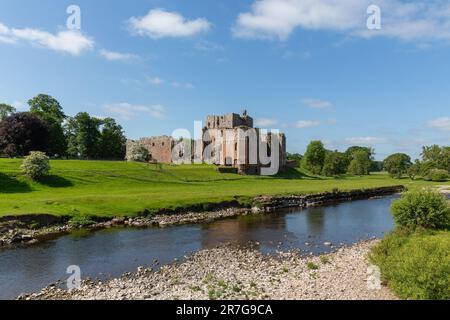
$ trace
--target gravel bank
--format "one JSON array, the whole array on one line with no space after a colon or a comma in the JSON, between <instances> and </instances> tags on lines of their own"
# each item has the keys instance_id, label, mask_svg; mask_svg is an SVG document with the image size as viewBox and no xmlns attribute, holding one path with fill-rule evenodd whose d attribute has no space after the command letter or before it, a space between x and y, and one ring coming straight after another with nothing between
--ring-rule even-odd
<instances>
[{"instance_id":1,"label":"gravel bank","mask_svg":"<svg viewBox=\"0 0 450 320\"><path fill-rule=\"evenodd\" d=\"M294 252L280 253L277 257L264 255L252 248L239 248L229 245L207 250L200 251L187 257L183 263L166 266L155 272L149 269L139 268L137 273L122 276L104 283L98 282L84 281L80 289L70 292L51 286L31 295L20 297L20 299L119 299L191 299L195 300L220 299L397 299L384 285L380 290L369 290L367 286L367 263L366 256L370 249L377 241L365 241L350 247L344 247L333 253L319 257L302 257Z\"/></svg>"}]
</instances>

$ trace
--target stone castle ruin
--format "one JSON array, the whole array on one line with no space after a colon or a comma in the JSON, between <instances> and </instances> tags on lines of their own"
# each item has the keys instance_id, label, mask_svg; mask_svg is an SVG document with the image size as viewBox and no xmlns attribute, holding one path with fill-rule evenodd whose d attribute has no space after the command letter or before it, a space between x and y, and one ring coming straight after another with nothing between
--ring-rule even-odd
<instances>
[{"instance_id":1,"label":"stone castle ruin","mask_svg":"<svg viewBox=\"0 0 450 320\"><path fill-rule=\"evenodd\" d=\"M286 152L286 136L282 133L268 131L253 127L253 119L244 111L242 115L232 113L220 116L214 115L207 116L201 135L201 139L194 140L190 139L176 139L170 136L150 137L128 142L127 148L136 143L143 145L149 152L151 162L180 164L190 162L216 164L222 172L235 172L241 174L255 175L259 174L268 175L275 174L286 166L287 159Z\"/></svg>"}]
</instances>

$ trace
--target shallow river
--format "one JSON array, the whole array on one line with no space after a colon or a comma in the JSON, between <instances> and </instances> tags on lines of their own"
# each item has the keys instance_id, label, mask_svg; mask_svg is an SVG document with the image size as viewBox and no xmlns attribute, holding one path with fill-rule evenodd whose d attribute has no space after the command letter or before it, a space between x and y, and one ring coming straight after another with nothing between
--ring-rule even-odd
<instances>
[{"instance_id":1,"label":"shallow river","mask_svg":"<svg viewBox=\"0 0 450 320\"><path fill-rule=\"evenodd\" d=\"M395 196L384 198L349 202L323 207L286 211L265 215L244 216L202 224L177 226L165 228L131 229L113 229L94 232L79 232L68 235L30 247L0 250L0 299L11 299L22 293L37 291L59 279L65 279L69 276L65 273L68 265L79 265L83 277L99 278L103 279L112 276L119 276L125 272L135 272L138 266L152 266L156 258L161 265L172 262L176 258L180 260L187 253L213 247L229 242L245 245L250 241L257 242L260 250L265 253L270 253L280 249L299 249L305 254L325 252L331 250L324 242L332 242L335 246L342 243L349 244L373 237L381 237L393 228L393 222L389 212L390 205Z\"/></svg>"}]
</instances>

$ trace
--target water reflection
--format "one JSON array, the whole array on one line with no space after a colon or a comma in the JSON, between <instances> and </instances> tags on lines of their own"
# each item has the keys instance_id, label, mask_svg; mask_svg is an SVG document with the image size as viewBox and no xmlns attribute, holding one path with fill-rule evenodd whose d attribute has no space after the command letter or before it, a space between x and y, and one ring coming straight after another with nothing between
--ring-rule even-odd
<instances>
[{"instance_id":1,"label":"water reflection","mask_svg":"<svg viewBox=\"0 0 450 320\"><path fill-rule=\"evenodd\" d=\"M371 237L380 237L387 231L392 230L393 224L389 209L393 197L380 199L359 201L338 204L326 207L287 211L266 215L245 216L203 224L164 228L105 230L93 233L75 233L32 247L0 251L0 298L6 299L13 298L21 293L35 291L55 281L66 277L65 271L68 265L80 265L83 277L102 278L119 275L129 271L135 271L138 266L150 266L156 258L160 264L171 263L175 257L180 259L187 253L206 248L211 248L227 242L231 242L244 245L251 241L259 243L259 247L262 252L273 252L279 249L300 249L306 254L323 252L331 249L323 245L326 240L335 244L344 243L352 243Z\"/></svg>"}]
</instances>

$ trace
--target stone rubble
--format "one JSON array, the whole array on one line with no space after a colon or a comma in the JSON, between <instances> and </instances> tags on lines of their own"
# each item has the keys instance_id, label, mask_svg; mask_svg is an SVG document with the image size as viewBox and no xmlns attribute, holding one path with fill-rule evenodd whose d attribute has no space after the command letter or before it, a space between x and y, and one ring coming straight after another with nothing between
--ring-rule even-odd
<instances>
[{"instance_id":1,"label":"stone rubble","mask_svg":"<svg viewBox=\"0 0 450 320\"><path fill-rule=\"evenodd\" d=\"M289 300L306 299L310 300L323 299L356 299L360 300L371 299L397 299L384 285L378 290L369 289L367 283L367 272L369 264L366 257L371 247L376 244L378 240L372 240L359 243L353 246L340 248L336 252L318 257L303 257L294 251L280 253L276 256L263 254L251 247L237 247L230 244L211 249L202 250L187 257L183 263L164 266L156 272L141 266L135 274L126 273L122 277L103 282L83 281L80 289L68 291L55 284L44 289L40 292L19 297L18 299L31 300L148 300L184 299L193 300L224 299L285 299Z\"/></svg>"}]
</instances>

